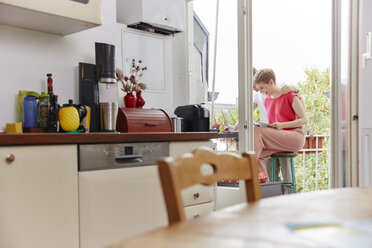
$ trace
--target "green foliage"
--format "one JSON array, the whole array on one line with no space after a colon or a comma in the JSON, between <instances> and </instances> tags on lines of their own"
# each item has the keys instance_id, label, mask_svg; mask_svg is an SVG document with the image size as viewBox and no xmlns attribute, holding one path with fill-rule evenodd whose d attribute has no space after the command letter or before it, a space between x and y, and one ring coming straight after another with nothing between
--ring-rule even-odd
<instances>
[{"instance_id":1,"label":"green foliage","mask_svg":"<svg viewBox=\"0 0 372 248\"><path fill-rule=\"evenodd\" d=\"M298 88L305 104L306 109L305 110L308 122L304 127L305 133L317 135L329 135L330 131L330 100L324 93L330 91L330 85L329 68L322 72L315 68L305 69L306 80L298 84ZM314 154L307 153L305 156L305 172L303 165L303 155L300 153L295 160L297 188L298 192L328 189L328 173L329 153L325 151L318 153L318 157ZM329 139L325 138L323 141L323 148L329 148ZM303 188L303 181L305 178L305 188ZM318 180L318 184L316 188L316 176ZM318 162L318 168L316 168L316 162Z\"/></svg>"},{"instance_id":2,"label":"green foliage","mask_svg":"<svg viewBox=\"0 0 372 248\"><path fill-rule=\"evenodd\" d=\"M309 153L305 154L305 161L303 161L303 153L299 153L295 160L295 168L296 176L297 192L305 192L319 190L324 190L328 189L328 173L329 151L318 152L318 159L316 154L311 154ZM318 166L316 169L316 160L318 160ZM305 179L305 188L302 186ZM316 186L316 179L319 182Z\"/></svg>"},{"instance_id":3,"label":"green foliage","mask_svg":"<svg viewBox=\"0 0 372 248\"><path fill-rule=\"evenodd\" d=\"M226 125L227 122L225 117L221 112L219 115L215 116L214 120L212 125L216 123L220 123L221 124L219 130L220 128L220 131L224 130L227 126ZM238 108L235 108L235 110L233 112L230 110L227 111L227 115L228 115L232 123L230 124L235 125L238 121Z\"/></svg>"},{"instance_id":4,"label":"green foliage","mask_svg":"<svg viewBox=\"0 0 372 248\"><path fill-rule=\"evenodd\" d=\"M330 100L324 93L330 91L330 87L329 68L324 71L319 71L317 68L305 69L306 80L298 84L298 89L300 90L300 94L303 98L305 104L306 110L305 110L308 122L304 127L305 132L308 134L319 134L328 135L330 132Z\"/></svg>"},{"instance_id":5,"label":"green foliage","mask_svg":"<svg viewBox=\"0 0 372 248\"><path fill-rule=\"evenodd\" d=\"M221 112L219 115L215 116L214 120L212 124L212 125L216 123L221 123L220 128L221 132L226 126L226 120L223 114ZM227 114L228 114L232 122L232 125L235 125L238 121L239 112L238 114L238 108L235 108L235 111L233 112L229 110ZM253 113L253 118L254 120L261 121L260 113L259 112L258 108L256 108Z\"/></svg>"}]
</instances>

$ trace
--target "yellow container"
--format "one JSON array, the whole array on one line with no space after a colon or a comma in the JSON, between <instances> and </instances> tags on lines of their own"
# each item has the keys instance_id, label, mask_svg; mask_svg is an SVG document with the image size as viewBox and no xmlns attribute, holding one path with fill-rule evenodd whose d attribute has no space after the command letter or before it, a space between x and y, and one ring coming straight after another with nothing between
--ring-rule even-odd
<instances>
[{"instance_id":1,"label":"yellow container","mask_svg":"<svg viewBox=\"0 0 372 248\"><path fill-rule=\"evenodd\" d=\"M9 134L18 134L23 133L22 130L22 122L18 122L14 123L6 123L6 133Z\"/></svg>"},{"instance_id":2,"label":"yellow container","mask_svg":"<svg viewBox=\"0 0 372 248\"><path fill-rule=\"evenodd\" d=\"M58 113L58 117L60 124L60 126L63 130L67 132L69 131L73 131L78 129L80 124L80 119L78 111L75 106L71 106L67 107L64 107L60 109Z\"/></svg>"}]
</instances>

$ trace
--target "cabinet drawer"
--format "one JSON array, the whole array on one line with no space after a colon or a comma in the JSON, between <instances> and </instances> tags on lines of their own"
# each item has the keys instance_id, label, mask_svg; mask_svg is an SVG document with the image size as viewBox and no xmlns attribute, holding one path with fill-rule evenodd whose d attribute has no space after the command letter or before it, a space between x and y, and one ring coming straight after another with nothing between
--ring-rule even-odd
<instances>
[{"instance_id":1,"label":"cabinet drawer","mask_svg":"<svg viewBox=\"0 0 372 248\"><path fill-rule=\"evenodd\" d=\"M214 198L213 195L213 186L195 185L182 191L182 195L184 206L190 206L202 203L212 202Z\"/></svg>"},{"instance_id":2,"label":"cabinet drawer","mask_svg":"<svg viewBox=\"0 0 372 248\"><path fill-rule=\"evenodd\" d=\"M195 205L193 206L189 206L184 208L184 211L187 219L196 218L211 213L214 209L214 202L210 202L208 203Z\"/></svg>"}]
</instances>

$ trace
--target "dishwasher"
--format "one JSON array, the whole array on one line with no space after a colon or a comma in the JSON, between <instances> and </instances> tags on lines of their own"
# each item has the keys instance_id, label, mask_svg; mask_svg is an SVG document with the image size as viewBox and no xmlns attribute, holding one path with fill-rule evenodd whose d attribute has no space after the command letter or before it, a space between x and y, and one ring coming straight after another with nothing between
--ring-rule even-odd
<instances>
[{"instance_id":1,"label":"dishwasher","mask_svg":"<svg viewBox=\"0 0 372 248\"><path fill-rule=\"evenodd\" d=\"M79 207L80 229L80 248L101 248L115 243L128 237L152 230L161 227L167 226L168 222L166 209L156 163L157 158L169 156L169 142L151 142L144 143L87 144L79 145Z\"/></svg>"}]
</instances>

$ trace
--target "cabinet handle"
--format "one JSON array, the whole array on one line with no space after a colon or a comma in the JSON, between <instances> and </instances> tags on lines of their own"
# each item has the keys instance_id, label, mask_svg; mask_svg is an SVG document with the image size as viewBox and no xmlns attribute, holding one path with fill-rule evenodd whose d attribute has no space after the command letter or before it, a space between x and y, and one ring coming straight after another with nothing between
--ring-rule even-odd
<instances>
[{"instance_id":1,"label":"cabinet handle","mask_svg":"<svg viewBox=\"0 0 372 248\"><path fill-rule=\"evenodd\" d=\"M163 19L166 21L168 21L168 18L166 17Z\"/></svg>"},{"instance_id":2,"label":"cabinet handle","mask_svg":"<svg viewBox=\"0 0 372 248\"><path fill-rule=\"evenodd\" d=\"M8 154L6 158L6 162L8 163L12 163L15 159L15 156L12 154Z\"/></svg>"},{"instance_id":3,"label":"cabinet handle","mask_svg":"<svg viewBox=\"0 0 372 248\"><path fill-rule=\"evenodd\" d=\"M194 215L194 218L199 218L200 216L201 215L198 214Z\"/></svg>"},{"instance_id":4,"label":"cabinet handle","mask_svg":"<svg viewBox=\"0 0 372 248\"><path fill-rule=\"evenodd\" d=\"M193 197L194 195L194 200L198 198L199 198L200 194L197 192L198 193L194 193L194 194Z\"/></svg>"}]
</instances>

